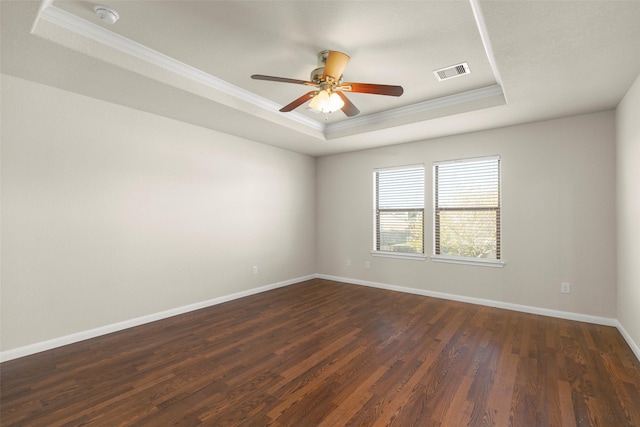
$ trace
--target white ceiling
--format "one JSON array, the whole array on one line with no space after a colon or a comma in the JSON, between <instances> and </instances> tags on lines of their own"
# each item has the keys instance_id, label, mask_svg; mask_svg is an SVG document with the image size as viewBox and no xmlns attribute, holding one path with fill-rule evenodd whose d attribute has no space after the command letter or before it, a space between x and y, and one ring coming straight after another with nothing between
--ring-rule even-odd
<instances>
[{"instance_id":1,"label":"white ceiling","mask_svg":"<svg viewBox=\"0 0 640 427\"><path fill-rule=\"evenodd\" d=\"M614 108L640 72L640 1L154 1L1 1L1 66L4 73L302 153L318 156L419 140ZM354 93L346 94L362 113L349 119L339 111L325 116L303 106L288 114L277 110L308 91L308 86L252 80L253 73L307 80L316 63L316 53L326 49L343 51L352 57L344 73L345 81L401 85L405 92L400 98ZM463 62L469 63L471 74L439 83L432 71ZM96 3L114 8L121 16L114 26L101 22L93 10Z\"/></svg>"}]
</instances>

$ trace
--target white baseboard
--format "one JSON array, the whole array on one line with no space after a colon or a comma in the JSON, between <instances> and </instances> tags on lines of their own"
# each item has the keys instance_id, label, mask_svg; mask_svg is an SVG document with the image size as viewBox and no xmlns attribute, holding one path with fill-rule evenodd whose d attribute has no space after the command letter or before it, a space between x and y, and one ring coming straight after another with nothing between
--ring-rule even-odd
<instances>
[{"instance_id":1,"label":"white baseboard","mask_svg":"<svg viewBox=\"0 0 640 427\"><path fill-rule=\"evenodd\" d=\"M619 321L618 320L616 326L627 343L638 359L640 362L640 347L634 342L632 338L625 329Z\"/></svg>"},{"instance_id":2,"label":"white baseboard","mask_svg":"<svg viewBox=\"0 0 640 427\"><path fill-rule=\"evenodd\" d=\"M462 302L493 307L534 314L564 319L615 327L617 328L639 361L640 361L640 349L617 319L562 311L497 301L438 292L386 284L356 279L320 274L316 274L317 278L390 290Z\"/></svg>"},{"instance_id":3,"label":"white baseboard","mask_svg":"<svg viewBox=\"0 0 640 427\"><path fill-rule=\"evenodd\" d=\"M77 333L5 351L0 353L0 362L11 360L103 335L208 307L263 292L317 278L419 295L511 310L527 313L616 327L620 332L639 361L640 359L640 349L617 319L582 314L509 303L406 287L322 274L315 274L276 283L172 309Z\"/></svg>"},{"instance_id":4,"label":"white baseboard","mask_svg":"<svg viewBox=\"0 0 640 427\"><path fill-rule=\"evenodd\" d=\"M252 295L312 279L318 277L315 274L284 281L228 295L164 311L88 330L29 345L0 352L0 362L6 361L26 356L70 344L152 322L230 301Z\"/></svg>"},{"instance_id":5,"label":"white baseboard","mask_svg":"<svg viewBox=\"0 0 640 427\"><path fill-rule=\"evenodd\" d=\"M324 275L319 275L316 277L342 282L396 291L462 302L505 309L522 312L584 322L616 327L618 324L617 319L575 313L510 303L478 298L412 288L347 278Z\"/></svg>"}]
</instances>

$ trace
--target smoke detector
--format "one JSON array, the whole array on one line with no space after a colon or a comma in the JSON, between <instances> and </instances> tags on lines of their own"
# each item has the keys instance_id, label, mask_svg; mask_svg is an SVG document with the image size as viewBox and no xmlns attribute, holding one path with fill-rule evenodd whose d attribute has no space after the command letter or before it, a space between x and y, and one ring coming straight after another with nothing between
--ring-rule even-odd
<instances>
[{"instance_id":1,"label":"smoke detector","mask_svg":"<svg viewBox=\"0 0 640 427\"><path fill-rule=\"evenodd\" d=\"M470 74L470 69L468 64L466 62L447 67L437 70L433 71L434 75L438 78L439 81L442 81L468 74Z\"/></svg>"},{"instance_id":2,"label":"smoke detector","mask_svg":"<svg viewBox=\"0 0 640 427\"><path fill-rule=\"evenodd\" d=\"M110 8L103 6L97 6L93 7L96 13L100 20L108 24L113 24L118 21L119 15L116 11Z\"/></svg>"}]
</instances>

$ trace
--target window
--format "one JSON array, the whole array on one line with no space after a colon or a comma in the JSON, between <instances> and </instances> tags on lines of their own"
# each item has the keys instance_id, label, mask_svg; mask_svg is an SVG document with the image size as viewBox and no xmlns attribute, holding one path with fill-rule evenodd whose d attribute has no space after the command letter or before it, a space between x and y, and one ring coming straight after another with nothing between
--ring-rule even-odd
<instances>
[{"instance_id":1,"label":"window","mask_svg":"<svg viewBox=\"0 0 640 427\"><path fill-rule=\"evenodd\" d=\"M424 165L390 169L382 169L374 171L374 252L382 252L397 253L410 256L415 254L424 255Z\"/></svg>"},{"instance_id":2,"label":"window","mask_svg":"<svg viewBox=\"0 0 640 427\"><path fill-rule=\"evenodd\" d=\"M500 183L500 156L467 159L434 163L434 260L446 260L488 263L501 261L501 206Z\"/></svg>"}]
</instances>

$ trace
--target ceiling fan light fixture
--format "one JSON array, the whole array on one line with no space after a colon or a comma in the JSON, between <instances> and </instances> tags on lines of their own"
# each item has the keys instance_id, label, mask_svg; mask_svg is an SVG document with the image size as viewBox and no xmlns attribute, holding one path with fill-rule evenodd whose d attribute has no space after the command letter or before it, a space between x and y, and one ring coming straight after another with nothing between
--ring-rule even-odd
<instances>
[{"instance_id":1,"label":"ceiling fan light fixture","mask_svg":"<svg viewBox=\"0 0 640 427\"><path fill-rule=\"evenodd\" d=\"M324 113L331 113L341 109L344 106L344 102L340 96L335 92L330 93L326 90L321 90L312 100L308 106L312 109Z\"/></svg>"}]
</instances>

